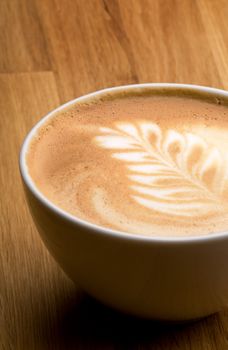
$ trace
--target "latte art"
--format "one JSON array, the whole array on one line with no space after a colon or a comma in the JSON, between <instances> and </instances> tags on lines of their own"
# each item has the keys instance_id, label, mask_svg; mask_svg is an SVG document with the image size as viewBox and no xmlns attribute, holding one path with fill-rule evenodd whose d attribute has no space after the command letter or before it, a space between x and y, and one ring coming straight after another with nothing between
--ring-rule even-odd
<instances>
[{"instance_id":1,"label":"latte art","mask_svg":"<svg viewBox=\"0 0 228 350\"><path fill-rule=\"evenodd\" d=\"M155 211L172 215L185 216L197 216L206 214L212 211L216 211L220 209L220 198L223 190L226 176L226 168L220 152L214 147L210 147L202 138L191 133L180 134L174 130L168 130L164 135L158 125L151 123L138 121L135 125L128 123L119 123L113 128L100 128L101 136L95 137L95 141L103 148L111 149L113 152L111 156L124 162L128 171L126 174L129 180L128 186L131 191L131 197L139 204Z\"/></svg>"},{"instance_id":2,"label":"latte art","mask_svg":"<svg viewBox=\"0 0 228 350\"><path fill-rule=\"evenodd\" d=\"M55 115L42 125L31 142L27 156L29 172L35 184L42 193L58 207L79 218L101 226L124 232L150 236L195 236L228 230L228 108L226 104L217 105L213 100L205 101L199 96L192 96L158 95L152 91L150 95L128 95L120 97L114 95L77 104Z\"/></svg>"}]
</instances>

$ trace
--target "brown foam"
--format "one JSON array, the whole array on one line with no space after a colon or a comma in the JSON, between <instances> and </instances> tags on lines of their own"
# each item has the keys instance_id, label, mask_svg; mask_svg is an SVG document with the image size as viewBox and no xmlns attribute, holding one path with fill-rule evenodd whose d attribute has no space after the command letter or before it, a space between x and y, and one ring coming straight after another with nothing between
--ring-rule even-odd
<instances>
[{"instance_id":1,"label":"brown foam","mask_svg":"<svg viewBox=\"0 0 228 350\"><path fill-rule=\"evenodd\" d=\"M125 96L120 98L114 94L112 98L77 104L53 117L41 127L31 143L27 157L30 174L39 189L58 206L76 216L99 225L126 232L157 236L185 236L202 235L215 232L228 230L228 178L227 157L228 136L228 108L224 105L214 103L218 100L199 100L199 96L188 95L183 97L159 95Z\"/></svg>"}]
</instances>

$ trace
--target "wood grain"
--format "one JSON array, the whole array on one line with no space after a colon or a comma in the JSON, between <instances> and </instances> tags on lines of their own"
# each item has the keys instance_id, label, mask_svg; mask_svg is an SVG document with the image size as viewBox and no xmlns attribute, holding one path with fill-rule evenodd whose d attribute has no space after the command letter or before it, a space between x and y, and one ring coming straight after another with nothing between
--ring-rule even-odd
<instances>
[{"instance_id":1,"label":"wood grain","mask_svg":"<svg viewBox=\"0 0 228 350\"><path fill-rule=\"evenodd\" d=\"M12 0L8 1L0 1L0 41L1 45L0 66L0 72L21 72L47 70L50 69L50 62L48 52L47 41L42 29L42 24L40 21L36 5L34 1L22 0Z\"/></svg>"},{"instance_id":2,"label":"wood grain","mask_svg":"<svg viewBox=\"0 0 228 350\"><path fill-rule=\"evenodd\" d=\"M182 82L228 88L228 2L224 0L89 0L44 0L1 0L0 5L0 177L1 194L0 209L0 349L172 349L187 349L222 350L228 348L228 310L195 323L182 325L164 325L123 316L101 305L88 297L68 280L43 246L30 217L24 198L18 167L18 152L24 136L34 123L47 112L61 103L85 93L105 87L123 84L143 82Z\"/></svg>"}]
</instances>

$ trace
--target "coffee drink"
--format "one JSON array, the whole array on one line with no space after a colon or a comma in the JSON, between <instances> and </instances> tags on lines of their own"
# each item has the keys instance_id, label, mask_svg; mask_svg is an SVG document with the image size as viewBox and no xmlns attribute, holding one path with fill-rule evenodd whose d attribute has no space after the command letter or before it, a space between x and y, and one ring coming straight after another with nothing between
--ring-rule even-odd
<instances>
[{"instance_id":1,"label":"coffee drink","mask_svg":"<svg viewBox=\"0 0 228 350\"><path fill-rule=\"evenodd\" d=\"M132 233L149 236L192 236L224 231L228 229L228 109L226 101L205 94L161 89L141 90L105 93L95 98L76 103L49 118L39 129L31 142L26 160L31 178L40 191L57 206L76 217L98 225L127 233Z\"/></svg>"}]
</instances>

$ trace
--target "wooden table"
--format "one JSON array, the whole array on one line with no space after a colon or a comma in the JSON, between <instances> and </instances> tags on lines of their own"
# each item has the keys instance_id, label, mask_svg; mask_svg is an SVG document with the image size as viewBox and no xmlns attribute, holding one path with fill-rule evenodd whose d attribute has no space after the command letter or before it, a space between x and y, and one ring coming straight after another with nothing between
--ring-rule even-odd
<instances>
[{"instance_id":1,"label":"wooden table","mask_svg":"<svg viewBox=\"0 0 228 350\"><path fill-rule=\"evenodd\" d=\"M228 0L52 0L0 0L0 179L1 187L0 216L1 251L0 260L0 349L150 349L228 349L228 310L196 323L171 326L136 320L117 313L99 304L85 295L65 276L44 247L33 224L25 202L18 167L18 152L24 137L33 124L49 111L60 104L78 96L101 88L123 84L149 82L172 82L200 84L228 89Z\"/></svg>"}]
</instances>

